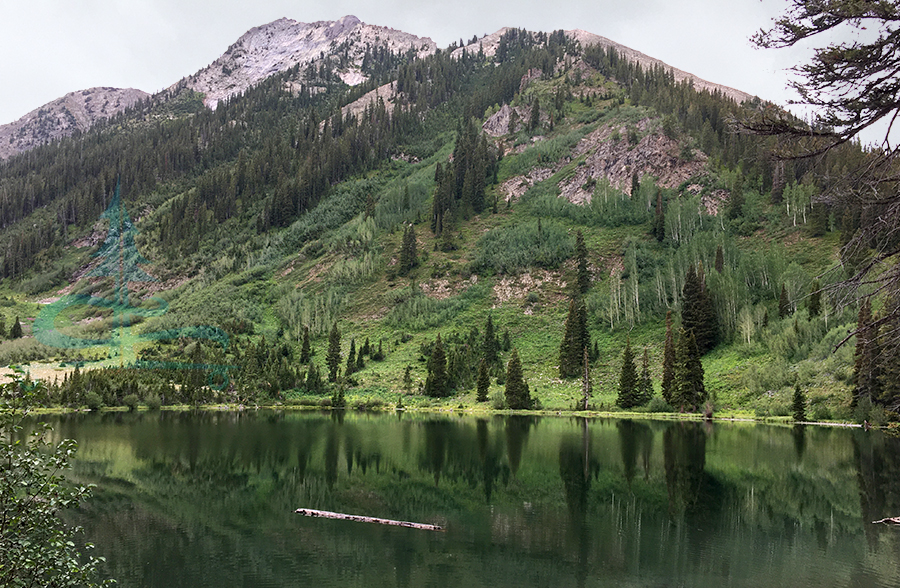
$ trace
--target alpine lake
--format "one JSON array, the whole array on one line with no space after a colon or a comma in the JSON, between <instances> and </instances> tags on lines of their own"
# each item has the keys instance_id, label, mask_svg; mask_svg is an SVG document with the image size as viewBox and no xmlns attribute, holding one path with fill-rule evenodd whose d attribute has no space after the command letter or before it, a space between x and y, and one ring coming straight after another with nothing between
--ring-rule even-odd
<instances>
[{"instance_id":1,"label":"alpine lake","mask_svg":"<svg viewBox=\"0 0 900 588\"><path fill-rule=\"evenodd\" d=\"M75 438L80 446L70 477L96 486L93 498L67 516L107 560L103 571L124 587L499 587L512 586L867 587L900 586L900 528L871 521L900 515L900 440L878 431L833 427L791 427L744 423L454 414L266 411L261 410L74 414L43 416L54 428L54 438ZM298 507L442 526L439 531L300 516Z\"/></svg>"}]
</instances>

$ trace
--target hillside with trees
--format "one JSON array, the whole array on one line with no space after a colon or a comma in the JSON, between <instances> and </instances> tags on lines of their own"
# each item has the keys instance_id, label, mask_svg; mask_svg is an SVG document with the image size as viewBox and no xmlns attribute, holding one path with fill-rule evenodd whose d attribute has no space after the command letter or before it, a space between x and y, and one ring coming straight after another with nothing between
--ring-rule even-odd
<instances>
[{"instance_id":1,"label":"hillside with trees","mask_svg":"<svg viewBox=\"0 0 900 588\"><path fill-rule=\"evenodd\" d=\"M583 46L561 31L540 34L511 28L492 55L449 48L424 57L373 50L361 63L369 81L350 88L337 76L338 54L313 71L291 68L208 110L200 95L182 85L150 98L81 135L51 143L0 163L1 362L63 364L42 401L69 406L259 403L370 408L382 406L691 411L744 411L763 417L794 415L797 386L804 392L806 418L884 421L900 406L895 383L897 340L877 335L897 314L883 293L862 305L833 286L863 270L884 243L859 241L882 211L883 203L865 205L829 198L843 172L879 155L848 139L812 158L779 158L780 136L740 131L739 120L762 119L775 107L756 99L739 104L719 91L699 90L660 66L645 69L608 47ZM874 329L857 344L856 327ZM110 234L120 244L110 258Z\"/></svg>"}]
</instances>

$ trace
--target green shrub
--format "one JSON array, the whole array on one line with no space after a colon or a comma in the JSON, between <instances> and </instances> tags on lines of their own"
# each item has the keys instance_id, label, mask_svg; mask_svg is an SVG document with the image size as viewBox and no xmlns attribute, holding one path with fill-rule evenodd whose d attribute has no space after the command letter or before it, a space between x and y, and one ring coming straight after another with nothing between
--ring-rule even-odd
<instances>
[{"instance_id":1,"label":"green shrub","mask_svg":"<svg viewBox=\"0 0 900 588\"><path fill-rule=\"evenodd\" d=\"M503 274L516 274L534 267L553 269L572 256L574 249L574 240L562 225L554 221L538 222L511 225L491 230L479 239L477 246L478 251L472 265L473 271L481 273L492 272Z\"/></svg>"},{"instance_id":2,"label":"green shrub","mask_svg":"<svg viewBox=\"0 0 900 588\"><path fill-rule=\"evenodd\" d=\"M90 410L94 411L99 410L102 406L102 399L99 394L93 391L90 391L85 394L84 401L85 399L85 404Z\"/></svg>"},{"instance_id":3,"label":"green shrub","mask_svg":"<svg viewBox=\"0 0 900 588\"><path fill-rule=\"evenodd\" d=\"M655 413L670 412L674 411L673 407L666 402L661 396L654 396L650 401L647 406L647 412Z\"/></svg>"},{"instance_id":4,"label":"green shrub","mask_svg":"<svg viewBox=\"0 0 900 588\"><path fill-rule=\"evenodd\" d=\"M123 404L128 407L129 411L133 411L137 409L139 401L137 395L132 393L127 395L123 399Z\"/></svg>"},{"instance_id":5,"label":"green shrub","mask_svg":"<svg viewBox=\"0 0 900 588\"><path fill-rule=\"evenodd\" d=\"M161 399L156 393L152 393L146 398L145 403L149 410L159 410L161 407Z\"/></svg>"}]
</instances>

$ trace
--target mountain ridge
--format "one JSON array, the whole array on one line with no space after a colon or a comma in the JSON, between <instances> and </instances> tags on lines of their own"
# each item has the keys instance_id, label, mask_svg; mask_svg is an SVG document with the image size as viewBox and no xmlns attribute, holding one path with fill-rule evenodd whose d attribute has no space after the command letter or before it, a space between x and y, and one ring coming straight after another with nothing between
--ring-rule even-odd
<instances>
[{"instance_id":1,"label":"mountain ridge","mask_svg":"<svg viewBox=\"0 0 900 588\"><path fill-rule=\"evenodd\" d=\"M421 37L384 26L366 24L351 14L335 20L304 23L284 17L250 29L240 37L219 57L209 65L173 84L169 90L181 85L204 95L204 105L214 110L219 101L230 98L269 77L300 65L321 64L326 56L335 57L334 51L344 47L343 56L339 56L337 74L344 83L355 86L369 79L362 70L366 47L381 47L393 52L414 51L419 58L433 53L439 48L430 37ZM72 92L33 110L18 120L0 127L0 161L40 145L87 129L100 119L111 117L151 94L140 90L103 87ZM615 49L626 58L645 67L662 67L671 72L676 81L689 81L697 88L720 92L739 103L753 98L748 93L703 79L599 35L579 29L565 30L565 35L584 46L595 44ZM464 47L455 48L451 54L458 57L464 51L475 53L482 50L486 56L494 55L501 36L512 29L505 27ZM112 108L90 109L85 98L101 92L108 93L116 105Z\"/></svg>"}]
</instances>

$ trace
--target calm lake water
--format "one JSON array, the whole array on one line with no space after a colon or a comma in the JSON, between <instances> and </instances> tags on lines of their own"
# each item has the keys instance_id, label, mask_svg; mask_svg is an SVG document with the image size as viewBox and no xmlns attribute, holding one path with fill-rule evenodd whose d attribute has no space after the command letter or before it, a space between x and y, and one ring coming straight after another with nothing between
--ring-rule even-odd
<instances>
[{"instance_id":1,"label":"calm lake water","mask_svg":"<svg viewBox=\"0 0 900 588\"><path fill-rule=\"evenodd\" d=\"M900 586L900 530L870 521L900 514L900 441L873 431L607 419L241 412L163 413L52 416L56 436L77 438L80 454L72 475L98 486L94 498L73 517L107 561L106 571L124 587L438 586L443 587L566 586L810 586ZM292 512L301 507L443 525L445 533L303 517Z\"/></svg>"}]
</instances>

